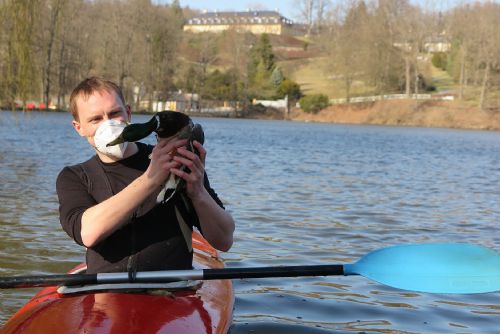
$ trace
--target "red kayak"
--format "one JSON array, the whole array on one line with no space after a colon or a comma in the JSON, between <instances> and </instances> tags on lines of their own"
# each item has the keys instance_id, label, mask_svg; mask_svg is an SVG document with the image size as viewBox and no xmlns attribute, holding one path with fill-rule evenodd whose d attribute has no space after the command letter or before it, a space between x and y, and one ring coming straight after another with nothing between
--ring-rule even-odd
<instances>
[{"instance_id":1,"label":"red kayak","mask_svg":"<svg viewBox=\"0 0 500 334\"><path fill-rule=\"evenodd\" d=\"M118 334L149 333L195 334L200 333L227 333L231 323L234 300L231 280L194 281L189 284L158 288L147 287L137 290L118 290L119 287L96 292L95 290L65 293L56 287L49 287L42 290L24 306L5 324L0 333L48 333L52 334L63 333L114 333ZM193 233L194 263L195 268L222 268L223 264L214 249L199 234ZM72 270L72 273L85 269L83 264Z\"/></svg>"}]
</instances>

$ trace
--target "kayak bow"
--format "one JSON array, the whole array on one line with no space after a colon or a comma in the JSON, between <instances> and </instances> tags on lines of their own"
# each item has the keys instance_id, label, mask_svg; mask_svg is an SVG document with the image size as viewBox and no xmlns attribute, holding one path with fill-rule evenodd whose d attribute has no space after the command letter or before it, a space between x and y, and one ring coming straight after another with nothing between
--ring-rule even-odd
<instances>
[{"instance_id":1,"label":"kayak bow","mask_svg":"<svg viewBox=\"0 0 500 334\"><path fill-rule=\"evenodd\" d=\"M136 287L132 290L117 290L118 286L110 285L111 290L102 291L102 285L91 291L61 294L62 289L53 286L43 289L11 318L0 331L1 334L20 333L49 333L53 334L64 333L118 333L122 334L133 333L227 333L231 323L234 297L231 281L227 280L195 282L185 289L177 287L170 289L160 288ZM201 268L222 268L223 264L217 256L217 252L198 234L193 234L194 262L195 266ZM82 269L81 265L74 270Z\"/></svg>"}]
</instances>

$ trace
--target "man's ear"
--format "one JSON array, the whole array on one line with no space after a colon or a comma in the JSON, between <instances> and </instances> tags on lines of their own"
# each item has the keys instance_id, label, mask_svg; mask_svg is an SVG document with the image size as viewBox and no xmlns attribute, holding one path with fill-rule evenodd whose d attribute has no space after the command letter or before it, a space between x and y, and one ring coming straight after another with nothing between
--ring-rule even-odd
<instances>
[{"instance_id":1,"label":"man's ear","mask_svg":"<svg viewBox=\"0 0 500 334\"><path fill-rule=\"evenodd\" d=\"M75 120L73 120L72 123L72 125L76 131L77 131L80 136L85 137L85 134L83 134L83 130L82 130L80 122L79 122Z\"/></svg>"}]
</instances>

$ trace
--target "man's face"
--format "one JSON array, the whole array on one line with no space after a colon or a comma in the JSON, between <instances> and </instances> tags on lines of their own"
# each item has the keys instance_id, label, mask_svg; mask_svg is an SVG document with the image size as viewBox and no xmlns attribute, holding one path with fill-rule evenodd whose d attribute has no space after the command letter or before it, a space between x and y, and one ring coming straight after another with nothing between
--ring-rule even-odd
<instances>
[{"instance_id":1,"label":"man's face","mask_svg":"<svg viewBox=\"0 0 500 334\"><path fill-rule=\"evenodd\" d=\"M87 98L80 96L76 98L76 103L79 119L79 121L73 120L72 124L76 131L82 136L86 137L91 146L95 147L94 136L97 129L103 121L114 119L123 122L130 122L131 114L129 106L125 106L115 92L109 92L104 90L95 92Z\"/></svg>"}]
</instances>

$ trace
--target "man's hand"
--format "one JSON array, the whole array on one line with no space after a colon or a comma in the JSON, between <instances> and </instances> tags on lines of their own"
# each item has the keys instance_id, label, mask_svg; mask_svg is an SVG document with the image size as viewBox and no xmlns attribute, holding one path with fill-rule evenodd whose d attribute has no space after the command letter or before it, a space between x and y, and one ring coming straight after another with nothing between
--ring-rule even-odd
<instances>
[{"instance_id":1,"label":"man's hand","mask_svg":"<svg viewBox=\"0 0 500 334\"><path fill-rule=\"evenodd\" d=\"M204 174L205 170L204 168L206 155L206 151L198 141L193 141L194 148L199 152L199 157L197 154L192 152L185 147L177 148L176 154L173 158L173 162L178 163L170 168L170 172L186 181L186 193L192 200L196 200L196 198L201 196L206 190L204 187ZM183 170L180 166L186 166L190 171L190 172Z\"/></svg>"},{"instance_id":2,"label":"man's hand","mask_svg":"<svg viewBox=\"0 0 500 334\"><path fill-rule=\"evenodd\" d=\"M186 192L192 201L200 222L200 226L204 237L208 240L211 245L217 249L223 251L227 251L231 248L235 226L234 220L230 214L220 207L210 195L204 186L205 162L207 152L199 141L193 141L194 148L199 152L199 156L184 147L177 149L177 155L172 159L180 165L171 169L171 173L186 180ZM183 171L181 167L182 165L186 166L192 172Z\"/></svg>"},{"instance_id":3,"label":"man's hand","mask_svg":"<svg viewBox=\"0 0 500 334\"><path fill-rule=\"evenodd\" d=\"M145 174L148 180L154 183L155 185L160 186L166 182L172 168L180 168L180 163L172 158L178 153L179 149L183 149L187 143L187 139L179 139L175 138L160 139L152 151L150 164Z\"/></svg>"}]
</instances>

